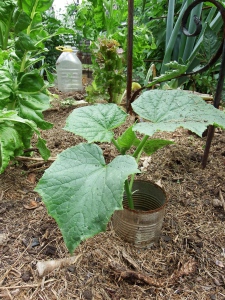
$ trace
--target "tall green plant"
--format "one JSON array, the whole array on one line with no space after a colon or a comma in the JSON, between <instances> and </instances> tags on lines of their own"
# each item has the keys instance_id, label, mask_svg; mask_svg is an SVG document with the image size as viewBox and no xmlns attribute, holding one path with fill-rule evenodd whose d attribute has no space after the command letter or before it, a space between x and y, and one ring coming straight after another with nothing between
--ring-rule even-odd
<instances>
[{"instance_id":1,"label":"tall green plant","mask_svg":"<svg viewBox=\"0 0 225 300\"><path fill-rule=\"evenodd\" d=\"M216 8L212 7L208 12L207 17L201 22L203 23L202 30L199 36L195 37L188 37L184 35L181 31L181 20L183 16L184 12L187 8L193 1L189 0L183 1L183 4L179 12L179 15L175 23L174 20L174 16L176 12L174 8L174 1L170 0L168 8L167 27L165 53L163 59L161 70L161 74L165 73L167 63L173 60L187 64L188 68L188 71L192 71L196 67L200 66L201 62L197 59L197 55L201 46L203 39L204 33L208 25L217 35L220 30L222 25L222 21L221 14L216 12ZM201 3L192 10L187 26L188 31L192 33L195 29L194 16L200 17L202 11L203 3Z\"/></svg>"},{"instance_id":2,"label":"tall green plant","mask_svg":"<svg viewBox=\"0 0 225 300\"><path fill-rule=\"evenodd\" d=\"M42 112L49 107L49 98L46 83L40 74L40 70L35 68L35 64L44 59L45 47L44 42L51 37L43 28L42 23L42 13L52 5L53 0L49 1L43 0L26 0L22 1L6 0L1 4L0 11L0 79L1 83L0 106L0 173L2 173L11 159L18 155L23 154L24 149L29 148L31 138L35 132L38 137L37 146L43 158L47 159L51 153L46 146L45 140L41 138L39 129L50 129L52 125L44 120ZM60 29L52 35L57 35L67 30Z\"/></svg>"},{"instance_id":3,"label":"tall green plant","mask_svg":"<svg viewBox=\"0 0 225 300\"><path fill-rule=\"evenodd\" d=\"M105 33L106 37L110 37L118 28L122 26L122 22L125 22L127 19L128 10L127 1L119 0L116 1L112 0L83 0L81 4L78 9L77 13L75 16L75 28L83 33L84 38L91 40L96 40L99 34Z\"/></svg>"},{"instance_id":4,"label":"tall green plant","mask_svg":"<svg viewBox=\"0 0 225 300\"><path fill-rule=\"evenodd\" d=\"M93 59L93 71L94 80L91 85L86 88L88 95L87 100L90 102L95 102L96 98L101 98L111 103L118 103L125 88L126 80L124 75L125 67L124 52L117 41L113 39L99 38L97 42L93 43L91 47L93 55L96 59Z\"/></svg>"}]
</instances>

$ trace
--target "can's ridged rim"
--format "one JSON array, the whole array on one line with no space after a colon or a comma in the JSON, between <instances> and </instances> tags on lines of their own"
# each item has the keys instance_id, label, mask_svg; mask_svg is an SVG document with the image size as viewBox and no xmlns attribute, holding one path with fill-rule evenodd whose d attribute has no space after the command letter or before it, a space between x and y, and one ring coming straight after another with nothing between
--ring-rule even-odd
<instances>
[{"instance_id":1,"label":"can's ridged rim","mask_svg":"<svg viewBox=\"0 0 225 300\"><path fill-rule=\"evenodd\" d=\"M123 206L123 209L125 209L132 212L136 214L145 214L154 213L160 211L164 209L168 202L168 198L164 188L155 183L151 181L143 180L136 180L133 182L139 183L143 183L143 182L148 184L153 185L158 189L162 191L165 197L165 203L161 206L159 208L147 210L142 210L132 209L127 206ZM125 196L126 198L126 195Z\"/></svg>"}]
</instances>

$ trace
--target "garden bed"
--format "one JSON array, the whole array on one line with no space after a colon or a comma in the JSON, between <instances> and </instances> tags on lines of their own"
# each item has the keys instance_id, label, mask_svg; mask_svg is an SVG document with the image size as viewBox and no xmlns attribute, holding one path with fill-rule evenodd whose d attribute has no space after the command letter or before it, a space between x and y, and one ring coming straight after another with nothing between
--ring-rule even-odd
<instances>
[{"instance_id":1,"label":"garden bed","mask_svg":"<svg viewBox=\"0 0 225 300\"><path fill-rule=\"evenodd\" d=\"M175 144L159 150L148 161L143 155L141 167L144 172L137 177L160 183L165 189L169 199L160 242L151 249L137 249L119 239L115 234L110 223L106 232L98 235L84 242L75 250L76 262L60 269L56 269L44 277L38 276L37 262L64 258L70 256L65 246L60 232L54 220L48 215L39 195L33 190L44 171L52 162L44 163L38 161L20 161L10 165L0 177L0 257L0 299L119 299L225 299L225 279L224 275L225 263L225 233L224 229L225 215L224 208L215 204L221 204L225 198L225 132L216 129L207 167L203 171L201 161L206 138L200 138L186 130L180 129L172 133L162 133L157 136L174 140ZM53 158L63 150L80 142L81 138L63 130L67 116L76 107L72 105L62 105L54 103L53 108L45 112L45 120L54 124L53 128L42 133L50 149ZM115 149L106 144L103 149L107 162L115 156ZM60 101L69 96L61 94ZM79 102L80 95L74 95ZM38 154L34 152L34 157L39 158Z\"/></svg>"}]
</instances>

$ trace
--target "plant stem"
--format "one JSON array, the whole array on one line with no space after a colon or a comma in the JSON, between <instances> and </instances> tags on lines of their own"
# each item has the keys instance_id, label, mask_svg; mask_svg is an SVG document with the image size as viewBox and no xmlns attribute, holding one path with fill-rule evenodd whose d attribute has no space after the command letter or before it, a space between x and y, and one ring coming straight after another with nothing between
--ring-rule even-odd
<instances>
[{"instance_id":1,"label":"plant stem","mask_svg":"<svg viewBox=\"0 0 225 300\"><path fill-rule=\"evenodd\" d=\"M36 0L34 4L33 8L31 12L30 19L31 17L31 22L26 31L27 35L30 36L31 29L32 23L34 18L38 3L38 0ZM22 62L20 68L20 72L24 72L26 62L27 58L27 55L28 51L25 51L24 55L23 56Z\"/></svg>"},{"instance_id":2,"label":"plant stem","mask_svg":"<svg viewBox=\"0 0 225 300\"><path fill-rule=\"evenodd\" d=\"M125 183L125 189L127 197L128 203L128 205L130 209L134 209L134 205L132 197L132 195L128 180L126 180Z\"/></svg>"},{"instance_id":3,"label":"plant stem","mask_svg":"<svg viewBox=\"0 0 225 300\"><path fill-rule=\"evenodd\" d=\"M23 56L20 68L20 72L24 72L26 62L27 56L27 52L29 51L25 51Z\"/></svg>"},{"instance_id":4,"label":"plant stem","mask_svg":"<svg viewBox=\"0 0 225 300\"><path fill-rule=\"evenodd\" d=\"M134 159L135 158L139 157L140 159L139 154L139 153L143 151L143 148L146 142L149 137L150 136L146 135L144 137L138 146L133 155Z\"/></svg>"},{"instance_id":5,"label":"plant stem","mask_svg":"<svg viewBox=\"0 0 225 300\"><path fill-rule=\"evenodd\" d=\"M125 189L128 201L129 208L134 209L134 205L132 195L132 190L135 174L133 174L131 175L130 184L127 179L125 182ZM133 155L134 159L135 157L138 164L140 158L143 151L144 146L146 142L149 137L147 134L142 140L138 146L136 150Z\"/></svg>"},{"instance_id":6,"label":"plant stem","mask_svg":"<svg viewBox=\"0 0 225 300\"><path fill-rule=\"evenodd\" d=\"M134 180L135 174L132 174L131 177L129 185L130 191L132 191L133 184ZM136 159L137 164L139 162L141 155L143 151L143 146Z\"/></svg>"},{"instance_id":7,"label":"plant stem","mask_svg":"<svg viewBox=\"0 0 225 300\"><path fill-rule=\"evenodd\" d=\"M134 173L131 177L130 184L128 180L125 181L125 191L127 196L128 204L128 205L130 209L134 209L134 205L132 197L132 188L135 175ZM141 142L139 144L135 152L134 152L133 156L136 160L138 162L142 153L144 146L146 142L149 137L148 135L145 135ZM121 149L115 139L113 137L112 142L120 153L123 155L125 154Z\"/></svg>"},{"instance_id":8,"label":"plant stem","mask_svg":"<svg viewBox=\"0 0 225 300\"><path fill-rule=\"evenodd\" d=\"M120 147L114 138L113 137L112 142L120 153L123 154L125 154L121 152L121 148Z\"/></svg>"}]
</instances>

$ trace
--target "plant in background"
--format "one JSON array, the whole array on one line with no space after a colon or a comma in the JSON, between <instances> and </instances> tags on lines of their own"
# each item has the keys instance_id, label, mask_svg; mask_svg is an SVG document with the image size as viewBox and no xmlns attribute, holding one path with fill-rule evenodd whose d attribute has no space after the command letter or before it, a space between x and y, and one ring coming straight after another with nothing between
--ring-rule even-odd
<instances>
[{"instance_id":1,"label":"plant in background","mask_svg":"<svg viewBox=\"0 0 225 300\"><path fill-rule=\"evenodd\" d=\"M91 102L95 102L96 98L101 98L111 103L118 103L124 90L126 82L125 71L125 67L124 52L117 41L113 39L99 38L97 42L94 42L91 46L91 50L95 58L92 62L93 74L94 80L91 85L86 88L88 94L87 101Z\"/></svg>"},{"instance_id":2,"label":"plant in background","mask_svg":"<svg viewBox=\"0 0 225 300\"><path fill-rule=\"evenodd\" d=\"M114 130L125 122L128 115L115 104L99 104L75 109L68 118L65 129L86 139L88 143L81 143L66 150L59 154L56 161L47 169L37 185L36 190L42 197L50 215L55 219L61 231L67 247L71 254L80 242L106 229L107 224L114 211L123 209L122 205L124 188L127 195L129 207L133 209L132 186L135 174L139 173L138 162L143 152L150 155L163 146L171 144L171 140L149 139L156 131L167 131L172 132L179 126L190 130L201 136L209 124L216 125L225 128L225 113L206 103L197 95L180 90L151 90L144 93L132 103L133 110L146 121L134 124L125 130L122 135L116 138ZM106 164L102 149L95 143L110 143L115 146L118 154L112 161Z\"/></svg>"},{"instance_id":3,"label":"plant in background","mask_svg":"<svg viewBox=\"0 0 225 300\"><path fill-rule=\"evenodd\" d=\"M128 5L127 1L115 0L111 0L89 1L85 0L79 5L77 13L75 16L75 27L84 39L88 39L94 42L97 42L98 37L103 35L107 38L116 40L120 44L124 51L124 56L126 60L127 46L127 25ZM144 60L148 57L150 51L156 48L155 39L151 29L146 22L142 23L142 15L137 8L142 6L142 0L135 0L135 8L134 15L138 10L138 16L135 17L134 26L133 61L133 67L136 81L141 77L136 75L140 69L145 73L146 67ZM94 54L92 57L92 61L96 60Z\"/></svg>"},{"instance_id":4,"label":"plant in background","mask_svg":"<svg viewBox=\"0 0 225 300\"><path fill-rule=\"evenodd\" d=\"M37 146L41 155L45 159L49 158L50 152L47 148L45 140L41 138L39 128L44 130L52 127L52 125L44 120L42 112L49 107L49 100L46 82L43 79L39 70L35 68L36 64L44 59L45 48L44 42L51 37L43 28L41 14L50 7L53 1L37 0L35 2L31 0L22 1L8 0L2 3L0 9L0 76L1 82L0 105L0 173L2 173L12 158L23 153L25 149L30 147L31 138L35 132L38 137ZM68 31L60 28L52 35L57 35Z\"/></svg>"},{"instance_id":5,"label":"plant in background","mask_svg":"<svg viewBox=\"0 0 225 300\"><path fill-rule=\"evenodd\" d=\"M208 38L204 38L204 36L210 29L214 34L213 48L219 48L219 42L217 37L220 33L222 25L222 20L220 12L217 13L217 7L207 7L207 13L202 13L203 3L201 3L192 9L189 20L186 26L188 31L192 33L195 29L196 24L193 22L194 18L198 17L202 14L202 30L198 37L187 37L182 33L180 28L181 20L186 9L194 1L190 0L184 1L180 10L178 18L174 22L175 11L175 7L176 1L170 0L168 7L168 12L166 34L166 40L165 53L163 59L161 70L161 74L165 73L167 69L166 64L173 60L187 65L187 72L189 72L200 68L203 63L199 58L198 54L204 42ZM178 80L178 86L190 80L187 78L183 77ZM208 50L211 51L210 49L211 45L209 44Z\"/></svg>"},{"instance_id":6,"label":"plant in background","mask_svg":"<svg viewBox=\"0 0 225 300\"><path fill-rule=\"evenodd\" d=\"M190 83L194 89L194 90L201 91L201 93L208 93L214 95L218 80L219 76L220 66L221 62L219 61L213 66L202 74L197 74L193 75L191 79L193 80L193 82L189 81L189 85ZM216 53L218 49L218 45L220 41L217 35L207 24L205 30L202 42L200 46L199 51L196 56L196 58L200 63L200 67L204 67Z\"/></svg>"},{"instance_id":7,"label":"plant in background","mask_svg":"<svg viewBox=\"0 0 225 300\"><path fill-rule=\"evenodd\" d=\"M113 33L121 27L123 22L126 22L127 18L128 10L128 6L127 1L120 0L114 1L116 0L97 0L99 1L91 0L83 0L81 4L79 5L77 13L75 16L75 28L81 32L84 38L95 42L100 34L105 33L106 37L110 37Z\"/></svg>"},{"instance_id":8,"label":"plant in background","mask_svg":"<svg viewBox=\"0 0 225 300\"><path fill-rule=\"evenodd\" d=\"M76 4L71 4L67 6L66 13L60 15L60 16L56 15L53 10L48 10L42 14L43 24L43 29L52 37L45 42L45 47L49 50L45 54L45 63L50 71L51 73L56 73L55 67L56 61L59 56L59 52L56 49L57 46L62 46L69 45L73 47L78 45L80 41L79 39L79 35L73 25L74 14L76 14L77 6ZM53 35L60 30L62 31L59 35ZM64 27L64 34L63 32Z\"/></svg>"}]
</instances>

